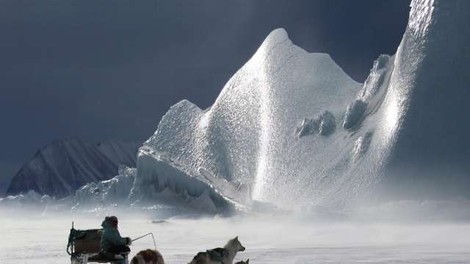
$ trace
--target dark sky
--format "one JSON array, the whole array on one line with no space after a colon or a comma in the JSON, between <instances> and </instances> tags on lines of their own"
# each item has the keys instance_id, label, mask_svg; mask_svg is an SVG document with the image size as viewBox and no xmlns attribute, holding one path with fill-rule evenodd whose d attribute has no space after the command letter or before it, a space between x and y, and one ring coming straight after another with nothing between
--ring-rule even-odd
<instances>
[{"instance_id":1,"label":"dark sky","mask_svg":"<svg viewBox=\"0 0 470 264\"><path fill-rule=\"evenodd\" d=\"M4 191L10 179L20 167L32 157L37 149L54 140L70 136L76 136L91 142L110 140L134 141L147 139L156 129L160 119L170 106L185 98L204 109L212 104L228 79L250 58L267 35L276 28L285 28L293 42L308 51L328 53L354 79L361 82L365 79L374 60L381 53L394 54L406 26L410 0L145 0L0 0L0 195Z\"/></svg>"}]
</instances>

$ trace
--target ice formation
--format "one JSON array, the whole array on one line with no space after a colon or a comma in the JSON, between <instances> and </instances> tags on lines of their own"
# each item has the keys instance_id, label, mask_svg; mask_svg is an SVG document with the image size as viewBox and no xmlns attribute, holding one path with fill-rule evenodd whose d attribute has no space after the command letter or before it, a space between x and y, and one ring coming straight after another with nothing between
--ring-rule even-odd
<instances>
[{"instance_id":1,"label":"ice formation","mask_svg":"<svg viewBox=\"0 0 470 264\"><path fill-rule=\"evenodd\" d=\"M343 128L347 129L351 129L358 124L363 117L365 111L366 111L367 107L367 103L361 100L357 99L349 105L348 106L346 111L344 120L343 124Z\"/></svg>"},{"instance_id":2,"label":"ice formation","mask_svg":"<svg viewBox=\"0 0 470 264\"><path fill-rule=\"evenodd\" d=\"M155 134L145 143L143 148L152 150L156 153L164 153L166 159L149 155L147 151L140 151L138 160L138 179L161 178L168 179L167 175L160 175L152 169L147 169L157 160L178 168L194 181L202 183L205 188L214 189L224 197L235 202L243 203L251 198L262 199L268 189L277 192L276 196L281 201L290 195L279 189L275 190L273 185L282 184L286 188L303 193L306 183L298 180L312 178L304 173L312 167L312 158L321 159L324 154L314 150L328 145L335 146L333 137L321 139L299 138L293 134L299 122L306 116L316 116L329 111L324 116L325 121L322 130L324 134L332 133L334 115L341 117L345 108L360 89L360 85L347 76L337 64L327 54L311 54L292 44L284 30L279 28L270 34L255 54L228 82L212 107L204 111L187 101L183 101L172 107L162 119ZM241 186L242 191L227 194L227 190L237 189Z\"/></svg>"},{"instance_id":3,"label":"ice formation","mask_svg":"<svg viewBox=\"0 0 470 264\"><path fill-rule=\"evenodd\" d=\"M138 165L138 175L136 179L129 198L133 204L151 204L156 201L165 205L185 207L188 205L193 208L198 208L210 213L223 212L231 209L227 201L218 193L216 189L210 187L207 183L190 176L181 168L176 163L172 163L168 158L161 154L156 153L146 147L142 147L139 152Z\"/></svg>"},{"instance_id":4,"label":"ice formation","mask_svg":"<svg viewBox=\"0 0 470 264\"><path fill-rule=\"evenodd\" d=\"M396 107L400 110L396 138L391 156L388 161L382 183L383 191L390 192L390 196L405 198L422 199L432 192L437 199L453 196L469 196L470 184L470 136L470 127L465 120L470 112L470 105L466 102L470 95L470 73L470 29L468 25L470 14L470 2L465 0L453 1L421 1L412 1L409 24L394 59L394 70L391 76L391 82L388 89L390 96L396 96Z\"/></svg>"},{"instance_id":5,"label":"ice formation","mask_svg":"<svg viewBox=\"0 0 470 264\"><path fill-rule=\"evenodd\" d=\"M334 116L330 111L325 111L314 119L310 119L306 118L302 121L301 125L295 130L299 137L303 136L317 133L321 135L326 136L331 134L335 131L336 127L336 121Z\"/></svg>"},{"instance_id":6,"label":"ice formation","mask_svg":"<svg viewBox=\"0 0 470 264\"><path fill-rule=\"evenodd\" d=\"M8 196L4 198L0 198L0 205L1 205L5 207L15 208L17 209L25 207L35 207L39 205L46 205L55 201L55 198L52 197L48 195L42 195L37 193L37 192L31 190L25 193L13 196Z\"/></svg>"},{"instance_id":7,"label":"ice formation","mask_svg":"<svg viewBox=\"0 0 470 264\"><path fill-rule=\"evenodd\" d=\"M469 30L467 24L470 6L468 1L440 1L414 0L411 4L409 23L402 41L395 56L381 55L374 64L369 76L362 86L349 78L327 54L309 53L292 44L283 28L273 31L253 56L228 82L210 109L202 110L186 100L173 106L162 119L155 134L145 142L139 153L138 171L135 188L143 196L150 196L168 186L173 190L198 195L208 190L233 203L247 204L254 200L269 202L281 208L341 204L369 195L378 189L391 194L407 185L410 193L433 182L445 184L443 193L452 194L451 190L460 190L453 195L468 195L470 165L466 162L470 156L469 126L464 121L469 110L465 100L469 94ZM174 177L169 168L179 171ZM434 193L430 187L430 192L421 197L427 197ZM169 166L162 172L160 166ZM308 136L317 133L325 136Z\"/></svg>"},{"instance_id":8,"label":"ice formation","mask_svg":"<svg viewBox=\"0 0 470 264\"><path fill-rule=\"evenodd\" d=\"M123 166L121 166L117 175L110 179L98 182L91 182L76 190L73 198L73 202L75 207L83 205L105 204L120 203L124 203L129 195L135 179L136 169Z\"/></svg>"},{"instance_id":9,"label":"ice formation","mask_svg":"<svg viewBox=\"0 0 470 264\"><path fill-rule=\"evenodd\" d=\"M132 176L121 175L109 181L88 184L76 193L76 200L112 201L129 194L127 202L133 205L155 203L194 208L212 213L251 208L255 210L272 209L313 208L330 213L332 208L343 208L364 198L393 199L430 199L469 196L470 182L470 128L466 121L470 106L465 100L470 97L470 28L467 24L470 13L470 1L413 0L407 28L396 54L379 56L364 84L354 82L327 54L309 53L294 45L289 39L286 30L277 29L270 34L250 60L229 80L212 106L204 111L185 99L172 106L159 123L157 131L139 149L137 160L137 171L132 171ZM390 202L388 208L401 204ZM422 204L409 203L418 208ZM60 187L69 190L68 184Z\"/></svg>"}]
</instances>

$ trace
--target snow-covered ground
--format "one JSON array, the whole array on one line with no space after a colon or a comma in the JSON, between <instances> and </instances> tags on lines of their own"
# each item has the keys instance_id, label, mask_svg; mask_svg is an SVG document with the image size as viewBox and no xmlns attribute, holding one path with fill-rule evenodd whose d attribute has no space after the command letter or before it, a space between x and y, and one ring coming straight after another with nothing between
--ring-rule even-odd
<instances>
[{"instance_id":1,"label":"snow-covered ground","mask_svg":"<svg viewBox=\"0 0 470 264\"><path fill-rule=\"evenodd\" d=\"M137 237L152 231L155 236L156 242L167 263L188 263L197 252L224 245L228 239L238 236L247 250L238 254L236 260L250 258L250 263L259 264L329 263L470 263L470 223L453 224L437 223L425 224L361 223L331 223L263 216L246 218L236 217L225 219L176 219L159 222L144 216L124 216L117 214L120 218L120 231L123 236ZM0 264L29 263L39 264L70 263L66 250L68 234L73 220L76 228L87 229L98 228L103 217L95 215L79 216L75 215L21 216L7 216L3 213L0 222ZM153 239L149 236L133 242L131 256L142 249L153 248Z\"/></svg>"}]
</instances>

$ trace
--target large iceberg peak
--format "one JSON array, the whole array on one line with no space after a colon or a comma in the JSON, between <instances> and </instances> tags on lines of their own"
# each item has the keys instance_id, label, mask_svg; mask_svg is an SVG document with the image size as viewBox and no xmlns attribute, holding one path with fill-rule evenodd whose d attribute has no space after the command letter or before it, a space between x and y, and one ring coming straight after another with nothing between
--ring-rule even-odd
<instances>
[{"instance_id":1,"label":"large iceberg peak","mask_svg":"<svg viewBox=\"0 0 470 264\"><path fill-rule=\"evenodd\" d=\"M274 30L266 37L259 49L269 49L284 42L291 43L292 43L290 39L286 30L282 28L279 28Z\"/></svg>"},{"instance_id":2,"label":"large iceberg peak","mask_svg":"<svg viewBox=\"0 0 470 264\"><path fill-rule=\"evenodd\" d=\"M285 205L295 202L285 190L286 188L301 190L317 183L309 179L314 174L326 170L321 164L325 164L322 157L327 152L335 152L336 147L334 142L325 152L325 146L337 136L345 137L343 129L336 136L332 127L337 127L336 120L341 121L348 104L353 101L361 85L350 78L327 54L309 53L291 42L285 29L275 29L266 39L250 60L229 80L212 106L205 111L201 111L188 102L181 102L171 108L161 121L155 134L146 143L139 156L140 164L145 170L139 168L136 183L141 183L140 179L156 178L158 182L172 185L176 178L167 177L156 164L167 163L193 179L218 190L226 198L236 201L246 201L248 197L267 201L274 197ZM319 137L313 136L299 140L295 132L304 119L312 119L327 112L328 128L324 127ZM304 179L283 184L290 176ZM164 187L160 184L153 189L160 190ZM281 189L277 188L280 183L287 187Z\"/></svg>"}]
</instances>

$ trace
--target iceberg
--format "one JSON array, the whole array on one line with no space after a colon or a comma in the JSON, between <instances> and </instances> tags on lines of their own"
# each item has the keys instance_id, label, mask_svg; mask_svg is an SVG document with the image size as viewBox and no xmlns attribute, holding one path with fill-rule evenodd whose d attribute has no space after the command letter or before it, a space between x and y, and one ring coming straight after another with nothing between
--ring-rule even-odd
<instances>
[{"instance_id":1,"label":"iceberg","mask_svg":"<svg viewBox=\"0 0 470 264\"><path fill-rule=\"evenodd\" d=\"M98 182L91 182L76 190L73 199L74 207L78 207L82 205L89 205L104 204L108 205L110 204L125 203L129 195L135 179L136 172L136 168L129 168L125 166L120 166L119 170L117 175L110 179Z\"/></svg>"},{"instance_id":2,"label":"iceberg","mask_svg":"<svg viewBox=\"0 0 470 264\"><path fill-rule=\"evenodd\" d=\"M343 137L349 132L343 131L334 132L337 120L342 120L346 107L360 90L361 85L350 78L327 54L309 53L294 45L289 39L285 30L279 28L270 34L255 54L228 82L212 107L203 111L188 101L183 101L172 107L162 119L155 134L145 142L139 153L137 178L160 178L159 174L148 168L153 166L142 160L151 161L156 159L147 153L164 153L166 163L181 170L190 178L204 184L206 189L214 189L224 197L236 204L244 204L253 199L273 203L291 203L293 196L284 192L285 189L296 190L300 193L311 193L305 190L318 183L332 185L326 181L316 182L308 179L316 179L308 171L315 166L314 160L321 164L327 155L332 155L339 146L340 142L335 143L335 137ZM297 137L295 133L299 123L308 116L317 116L318 133L330 136L319 138ZM317 167L311 173L322 171L325 169ZM276 187L279 183L283 185L282 190ZM330 152L325 148L329 145ZM140 166L147 168L142 171ZM136 186L140 185L136 179Z\"/></svg>"},{"instance_id":3,"label":"iceberg","mask_svg":"<svg viewBox=\"0 0 470 264\"><path fill-rule=\"evenodd\" d=\"M364 83L354 82L328 54L308 52L293 44L284 28L271 32L249 61L228 81L211 107L202 109L185 99L172 106L162 118L156 131L137 151L136 169L125 169L111 180L95 177L72 177L72 182L83 185L71 199L79 206L91 201L105 204L118 202L148 208L163 206L196 210L214 214L238 211L297 210L328 215L354 215L348 208L358 208L358 214L369 215L386 211L406 215L409 207L421 212L449 206L455 214L457 206L468 204L470 185L470 128L466 121L470 106L465 100L470 97L470 29L467 25L470 9L470 1L412 0L408 26L395 55L379 55ZM17 186L28 189L47 190L56 195L70 194L75 190L65 178L54 172L57 166L49 166L51 178L34 179L32 186L23 175ZM115 160L129 160L128 153L113 145L100 146L100 153L107 153L103 167L117 166ZM78 147L66 152L78 162L69 168L85 170L79 154L97 151L77 151ZM31 162L32 171L43 171L51 156L42 151L39 156L44 162ZM370 201L383 203L360 207ZM54 187L48 187L47 182L55 182ZM467 213L456 216L465 219Z\"/></svg>"},{"instance_id":4,"label":"iceberg","mask_svg":"<svg viewBox=\"0 0 470 264\"><path fill-rule=\"evenodd\" d=\"M465 101L469 94L470 33L467 24L470 7L469 1L445 1L413 0L407 29L395 56L381 55L375 62L369 76L363 84L354 81L326 54L308 53L291 42L286 31L282 29L273 30L250 60L229 80L212 106L203 110L185 99L171 107L159 124L158 129L143 145L138 154L137 174L134 189L141 197L152 197L156 191L169 188L173 191L197 196L207 191L215 200L223 198L231 204L248 206L254 201L266 202L282 208L329 206L350 204L373 195L400 199L404 197L431 198L439 194L450 196L469 195L470 126L464 121L470 106ZM170 167L178 173L167 173Z\"/></svg>"},{"instance_id":5,"label":"iceberg","mask_svg":"<svg viewBox=\"0 0 470 264\"><path fill-rule=\"evenodd\" d=\"M202 209L201 212L216 213L230 213L231 209L234 209L221 194L204 180L187 174L184 170L165 158L165 156L150 152L146 152L146 147L141 147L139 154L137 168L137 176L131 191L129 198L133 205L138 205L143 208L156 203L168 206L185 208Z\"/></svg>"}]
</instances>

